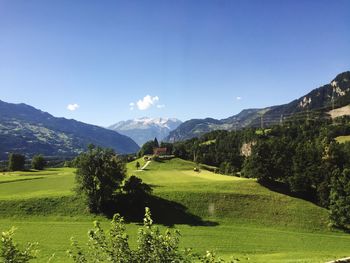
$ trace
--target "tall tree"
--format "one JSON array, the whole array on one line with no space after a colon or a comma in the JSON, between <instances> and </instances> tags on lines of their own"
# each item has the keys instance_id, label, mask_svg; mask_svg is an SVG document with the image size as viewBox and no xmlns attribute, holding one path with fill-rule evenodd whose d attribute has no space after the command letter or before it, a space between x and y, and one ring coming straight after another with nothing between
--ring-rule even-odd
<instances>
[{"instance_id":1,"label":"tall tree","mask_svg":"<svg viewBox=\"0 0 350 263\"><path fill-rule=\"evenodd\" d=\"M42 155L36 155L32 158L31 167L32 165L32 169L41 170L43 170L46 165L46 161Z\"/></svg>"},{"instance_id":2,"label":"tall tree","mask_svg":"<svg viewBox=\"0 0 350 263\"><path fill-rule=\"evenodd\" d=\"M333 224L340 227L350 228L350 169L345 168L342 173L338 168L333 174L331 187L330 202L330 218Z\"/></svg>"},{"instance_id":3,"label":"tall tree","mask_svg":"<svg viewBox=\"0 0 350 263\"><path fill-rule=\"evenodd\" d=\"M157 148L159 147L159 143L156 137L155 136L154 143L154 147L158 147Z\"/></svg>"},{"instance_id":4,"label":"tall tree","mask_svg":"<svg viewBox=\"0 0 350 263\"><path fill-rule=\"evenodd\" d=\"M104 207L112 198L116 191L120 189L120 185L126 176L126 170L125 165L116 155L112 149L105 149L98 147L89 147L88 151L80 155L77 159L77 166L78 168L76 173L77 191L85 196L89 208L91 212L96 213L103 212Z\"/></svg>"},{"instance_id":5,"label":"tall tree","mask_svg":"<svg viewBox=\"0 0 350 263\"><path fill-rule=\"evenodd\" d=\"M9 164L8 169L11 171L20 171L24 170L25 166L25 156L20 154L11 153L9 156Z\"/></svg>"}]
</instances>

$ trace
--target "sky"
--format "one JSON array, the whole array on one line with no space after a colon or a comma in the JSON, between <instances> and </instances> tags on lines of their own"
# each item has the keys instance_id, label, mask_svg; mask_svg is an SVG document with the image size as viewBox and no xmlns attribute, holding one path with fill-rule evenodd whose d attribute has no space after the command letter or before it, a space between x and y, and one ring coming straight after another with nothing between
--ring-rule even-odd
<instances>
[{"instance_id":1,"label":"sky","mask_svg":"<svg viewBox=\"0 0 350 263\"><path fill-rule=\"evenodd\" d=\"M0 0L0 100L13 103L26 103L58 117L64 117L102 126L109 126L119 121L146 116L151 117L176 117L183 121L194 118L227 118L247 108L257 108L286 103L300 97L315 88L328 83L339 73L350 70L350 0L209 0L138 0L109 1L49 0Z\"/></svg>"}]
</instances>

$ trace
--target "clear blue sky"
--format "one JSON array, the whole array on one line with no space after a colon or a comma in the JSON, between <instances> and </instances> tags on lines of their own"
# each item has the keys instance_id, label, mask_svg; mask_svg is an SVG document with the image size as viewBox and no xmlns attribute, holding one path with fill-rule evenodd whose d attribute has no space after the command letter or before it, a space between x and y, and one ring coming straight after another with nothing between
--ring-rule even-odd
<instances>
[{"instance_id":1,"label":"clear blue sky","mask_svg":"<svg viewBox=\"0 0 350 263\"><path fill-rule=\"evenodd\" d=\"M182 120L207 117L224 118L237 113L244 108L269 106L288 102L323 84L327 83L339 73L350 69L350 0L254 0L173 0L75 1L0 0L0 99L9 102L24 102L60 117L72 118L89 123L106 126L121 120L144 116L163 116L176 117ZM71 103L71 111L66 108Z\"/></svg>"}]
</instances>

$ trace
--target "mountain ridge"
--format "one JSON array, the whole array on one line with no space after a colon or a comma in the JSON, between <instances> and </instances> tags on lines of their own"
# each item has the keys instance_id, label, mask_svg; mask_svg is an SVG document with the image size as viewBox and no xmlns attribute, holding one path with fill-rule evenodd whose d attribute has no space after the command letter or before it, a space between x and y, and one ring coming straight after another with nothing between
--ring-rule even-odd
<instances>
[{"instance_id":1,"label":"mountain ridge","mask_svg":"<svg viewBox=\"0 0 350 263\"><path fill-rule=\"evenodd\" d=\"M288 103L284 104L257 109L244 109L239 113L224 119L218 120L210 118L202 119L192 119L183 123L166 137L165 140L170 142L186 140L194 137L198 137L208 132L215 130L232 130L250 127L268 126L280 123L286 118L299 113L318 110L325 112L329 111L334 108L338 108L350 104L350 71L346 71L339 74L328 84L312 90L305 95Z\"/></svg>"},{"instance_id":2,"label":"mountain ridge","mask_svg":"<svg viewBox=\"0 0 350 263\"><path fill-rule=\"evenodd\" d=\"M141 146L147 141L152 140L156 137L161 142L165 137L169 135L169 132L177 128L182 122L175 118L159 118L141 117L143 118L138 118L130 120L121 121L108 127L110 129L116 131L121 134L128 136Z\"/></svg>"},{"instance_id":3,"label":"mountain ridge","mask_svg":"<svg viewBox=\"0 0 350 263\"><path fill-rule=\"evenodd\" d=\"M86 149L87 145L91 143L99 146L112 148L119 153L130 153L135 152L140 148L132 139L113 131L97 126L77 121L72 119L58 118L48 113L23 103L16 104L12 103L8 103L0 100L0 158L5 159L9 152L15 152L24 153L30 156L39 153L52 156L74 156Z\"/></svg>"}]
</instances>

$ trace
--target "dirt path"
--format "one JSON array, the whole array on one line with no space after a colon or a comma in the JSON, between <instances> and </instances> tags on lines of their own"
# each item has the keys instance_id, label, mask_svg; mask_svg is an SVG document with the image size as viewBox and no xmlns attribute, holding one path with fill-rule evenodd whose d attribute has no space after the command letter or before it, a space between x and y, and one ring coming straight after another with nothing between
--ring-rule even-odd
<instances>
[{"instance_id":1,"label":"dirt path","mask_svg":"<svg viewBox=\"0 0 350 263\"><path fill-rule=\"evenodd\" d=\"M147 161L145 164L140 170L145 170L147 167L151 162L152 161Z\"/></svg>"},{"instance_id":2,"label":"dirt path","mask_svg":"<svg viewBox=\"0 0 350 263\"><path fill-rule=\"evenodd\" d=\"M350 262L350 257L346 258L340 259L334 261L330 261L326 263L343 263Z\"/></svg>"}]
</instances>

